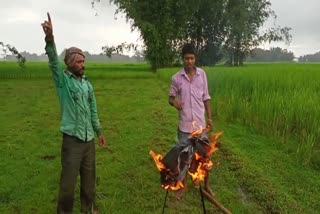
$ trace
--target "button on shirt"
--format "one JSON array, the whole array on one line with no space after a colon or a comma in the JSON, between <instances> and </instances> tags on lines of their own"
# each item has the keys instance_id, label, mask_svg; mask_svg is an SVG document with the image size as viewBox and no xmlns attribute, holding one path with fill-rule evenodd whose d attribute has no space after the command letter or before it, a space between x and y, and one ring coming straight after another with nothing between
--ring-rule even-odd
<instances>
[{"instance_id":1,"label":"button on shirt","mask_svg":"<svg viewBox=\"0 0 320 214\"><path fill-rule=\"evenodd\" d=\"M184 103L181 111L179 111L179 128L181 131L189 133L193 131L197 130L201 127L204 128L206 127L205 114L205 110L204 101L211 99L211 98L208 92L208 87L206 74L201 68L196 68L196 73L191 81L186 73L184 69L175 74L172 78L172 84L171 84L169 96L177 97ZM193 121L195 122L195 126L193 128Z\"/></svg>"}]
</instances>

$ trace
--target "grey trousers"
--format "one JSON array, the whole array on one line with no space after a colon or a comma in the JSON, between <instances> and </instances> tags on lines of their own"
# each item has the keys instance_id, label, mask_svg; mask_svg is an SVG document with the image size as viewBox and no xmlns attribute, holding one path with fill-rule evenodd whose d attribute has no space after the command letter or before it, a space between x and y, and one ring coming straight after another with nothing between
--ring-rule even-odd
<instances>
[{"instance_id":1,"label":"grey trousers","mask_svg":"<svg viewBox=\"0 0 320 214\"><path fill-rule=\"evenodd\" d=\"M85 142L75 137L63 134L63 141L61 149L61 165L62 167L61 172L60 185L57 208L57 214L71 214L73 209L74 197L74 193L78 175L80 174L80 190L81 212L86 213L90 213L93 211L95 198L95 181L96 177L95 160L95 144L93 138L91 141Z\"/></svg>"},{"instance_id":2,"label":"grey trousers","mask_svg":"<svg viewBox=\"0 0 320 214\"><path fill-rule=\"evenodd\" d=\"M182 146L187 146L187 139L189 138L190 134L191 133L184 132L179 129L178 128L177 135L178 140L177 145Z\"/></svg>"}]
</instances>

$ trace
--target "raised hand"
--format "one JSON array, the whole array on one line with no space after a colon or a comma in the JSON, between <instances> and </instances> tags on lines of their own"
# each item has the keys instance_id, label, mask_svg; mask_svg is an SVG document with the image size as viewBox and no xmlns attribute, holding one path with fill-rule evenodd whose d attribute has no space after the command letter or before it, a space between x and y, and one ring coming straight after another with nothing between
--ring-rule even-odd
<instances>
[{"instance_id":1,"label":"raised hand","mask_svg":"<svg viewBox=\"0 0 320 214\"><path fill-rule=\"evenodd\" d=\"M43 24L42 22L41 25L46 36L46 41L53 41L53 30L51 18L49 13L47 13L48 19L49 20L45 20Z\"/></svg>"}]
</instances>

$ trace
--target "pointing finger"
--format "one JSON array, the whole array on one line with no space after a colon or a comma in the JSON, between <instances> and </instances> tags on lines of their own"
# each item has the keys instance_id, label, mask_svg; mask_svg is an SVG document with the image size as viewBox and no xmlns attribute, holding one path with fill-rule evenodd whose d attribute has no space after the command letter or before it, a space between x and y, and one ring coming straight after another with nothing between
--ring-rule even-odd
<instances>
[{"instance_id":1,"label":"pointing finger","mask_svg":"<svg viewBox=\"0 0 320 214\"><path fill-rule=\"evenodd\" d=\"M48 21L51 23L51 18L49 12L47 12Z\"/></svg>"}]
</instances>

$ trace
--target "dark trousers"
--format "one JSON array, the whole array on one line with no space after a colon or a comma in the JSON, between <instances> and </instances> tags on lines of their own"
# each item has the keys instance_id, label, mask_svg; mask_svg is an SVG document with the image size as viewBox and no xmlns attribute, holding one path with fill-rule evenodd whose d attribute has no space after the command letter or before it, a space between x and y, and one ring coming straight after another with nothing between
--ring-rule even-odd
<instances>
[{"instance_id":1,"label":"dark trousers","mask_svg":"<svg viewBox=\"0 0 320 214\"><path fill-rule=\"evenodd\" d=\"M80 192L81 208L81 212L87 213L91 213L93 209L95 197L95 181L96 177L95 160L95 146L94 139L88 142L84 142L77 138L69 135L63 134L63 141L61 149L61 164L62 166L60 182L60 186L57 209L57 214L71 214L73 209L74 197L74 192L77 180L78 175L80 174Z\"/></svg>"}]
</instances>

